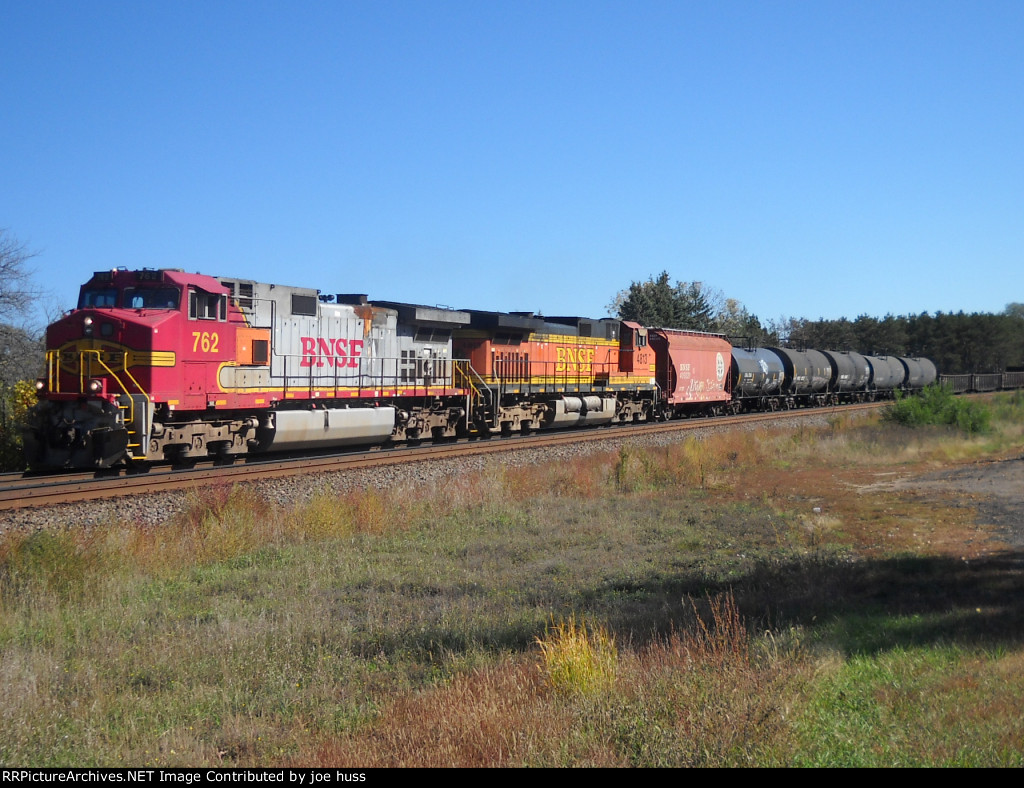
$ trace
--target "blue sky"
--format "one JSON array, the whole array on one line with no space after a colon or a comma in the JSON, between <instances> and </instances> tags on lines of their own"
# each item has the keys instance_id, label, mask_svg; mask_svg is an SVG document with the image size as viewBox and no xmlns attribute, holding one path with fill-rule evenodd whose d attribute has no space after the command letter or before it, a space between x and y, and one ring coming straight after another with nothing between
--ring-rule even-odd
<instances>
[{"instance_id":1,"label":"blue sky","mask_svg":"<svg viewBox=\"0 0 1024 788\"><path fill-rule=\"evenodd\" d=\"M0 224L35 250L38 278L67 307L92 271L113 267L170 267L433 305L600 316L616 292L665 269L675 279L704 281L762 317L841 317L962 310L998 312L1024 294L1024 2L983 0L908 2L729 2L470 1L190 2L0 0Z\"/></svg>"}]
</instances>

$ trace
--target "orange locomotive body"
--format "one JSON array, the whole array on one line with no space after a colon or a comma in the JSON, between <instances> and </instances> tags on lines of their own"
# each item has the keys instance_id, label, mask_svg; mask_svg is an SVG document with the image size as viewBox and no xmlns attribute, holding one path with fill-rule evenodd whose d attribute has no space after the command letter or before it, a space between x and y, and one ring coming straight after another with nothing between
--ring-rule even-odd
<instances>
[{"instance_id":1,"label":"orange locomotive body","mask_svg":"<svg viewBox=\"0 0 1024 788\"><path fill-rule=\"evenodd\" d=\"M658 400L658 388L655 379L654 354L647 343L647 329L614 319L594 320L583 318L545 318L523 313L470 312L471 325L455 331L453 349L456 355L466 358L489 394L486 411L478 421L489 429L506 433L536 429L641 421L653 417Z\"/></svg>"}]
</instances>

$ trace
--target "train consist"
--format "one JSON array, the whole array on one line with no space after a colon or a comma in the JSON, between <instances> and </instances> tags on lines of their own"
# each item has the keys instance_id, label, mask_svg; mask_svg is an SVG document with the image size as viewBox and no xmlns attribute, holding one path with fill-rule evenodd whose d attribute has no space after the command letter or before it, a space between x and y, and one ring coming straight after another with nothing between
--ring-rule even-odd
<instances>
[{"instance_id":1,"label":"train consist","mask_svg":"<svg viewBox=\"0 0 1024 788\"><path fill-rule=\"evenodd\" d=\"M47 329L45 374L37 381L39 400L24 442L30 468L99 468L155 462L187 463L198 458L226 458L271 451L499 435L536 430L823 405L890 397L897 391L920 389L936 380L936 368L929 360L783 348L735 348L721 335L647 327L628 321L452 309L369 300L364 297L167 270L97 272L81 289L79 305Z\"/></svg>"}]
</instances>

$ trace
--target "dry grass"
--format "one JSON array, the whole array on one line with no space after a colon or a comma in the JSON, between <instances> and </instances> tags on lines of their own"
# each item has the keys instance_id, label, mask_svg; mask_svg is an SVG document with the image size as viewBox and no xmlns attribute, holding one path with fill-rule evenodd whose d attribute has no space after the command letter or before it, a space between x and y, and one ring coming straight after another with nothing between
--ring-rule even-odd
<instances>
[{"instance_id":1,"label":"dry grass","mask_svg":"<svg viewBox=\"0 0 1024 788\"><path fill-rule=\"evenodd\" d=\"M539 666L519 658L454 678L451 684L400 696L382 710L380 720L342 737L323 742L311 756L287 762L294 766L417 766L440 767L506 766L735 766L756 763L780 743L789 707L797 697L800 659L790 652L786 660L758 658L731 594L690 606L696 626L618 655L606 630L569 621L548 628L540 644ZM594 667L597 662L614 660L616 666Z\"/></svg>"},{"instance_id":2,"label":"dry grass","mask_svg":"<svg viewBox=\"0 0 1024 788\"><path fill-rule=\"evenodd\" d=\"M577 624L574 614L567 619L557 623L553 622L546 628L543 636L536 639L542 658L542 668L547 681L551 687L559 691L587 695L609 691L614 684L618 657L614 636L604 627L599 625L588 625L584 620Z\"/></svg>"},{"instance_id":3,"label":"dry grass","mask_svg":"<svg viewBox=\"0 0 1024 788\"><path fill-rule=\"evenodd\" d=\"M889 489L857 493L863 485L984 447L943 433L904 434L835 420L826 428L727 433L650 450L631 447L548 466L493 467L454 479L436 494L404 488L325 497L288 509L241 489L221 487L196 495L185 512L159 528L121 522L102 528L3 537L0 549L0 762L33 765L538 765L1023 764L1021 696L1015 676L1024 634L1019 556L983 557L996 541L970 520L970 511ZM1014 426L984 440L1001 452L1016 450ZM885 752L874 746L881 732L894 742ZM899 736L884 720L901 720Z\"/></svg>"}]
</instances>

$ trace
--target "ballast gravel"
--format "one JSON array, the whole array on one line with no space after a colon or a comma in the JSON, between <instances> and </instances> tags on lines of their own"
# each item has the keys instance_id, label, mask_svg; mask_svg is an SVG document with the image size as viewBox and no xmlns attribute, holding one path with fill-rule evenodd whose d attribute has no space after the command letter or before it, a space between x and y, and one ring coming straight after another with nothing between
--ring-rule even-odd
<instances>
[{"instance_id":1,"label":"ballast gravel","mask_svg":"<svg viewBox=\"0 0 1024 788\"><path fill-rule=\"evenodd\" d=\"M447 459L431 459L375 468L317 473L242 483L269 501L284 507L299 505L324 494L340 494L361 489L384 489L397 485L409 488L433 489L453 478L493 468L499 461L502 466L512 467L565 461L597 453L615 451L625 445L644 447L662 446L693 438L701 439L717 429L764 429L764 423L752 423L745 427L727 426L717 427L710 421L708 426L686 431L671 431L635 436L616 434L602 440L591 440L554 447L515 448L501 454L498 460L494 454ZM126 496L85 503L65 504L0 512L0 532L72 529L117 523L158 526L188 508L196 493L173 492ZM782 422L784 426L827 426L832 412L812 412L805 416Z\"/></svg>"}]
</instances>

